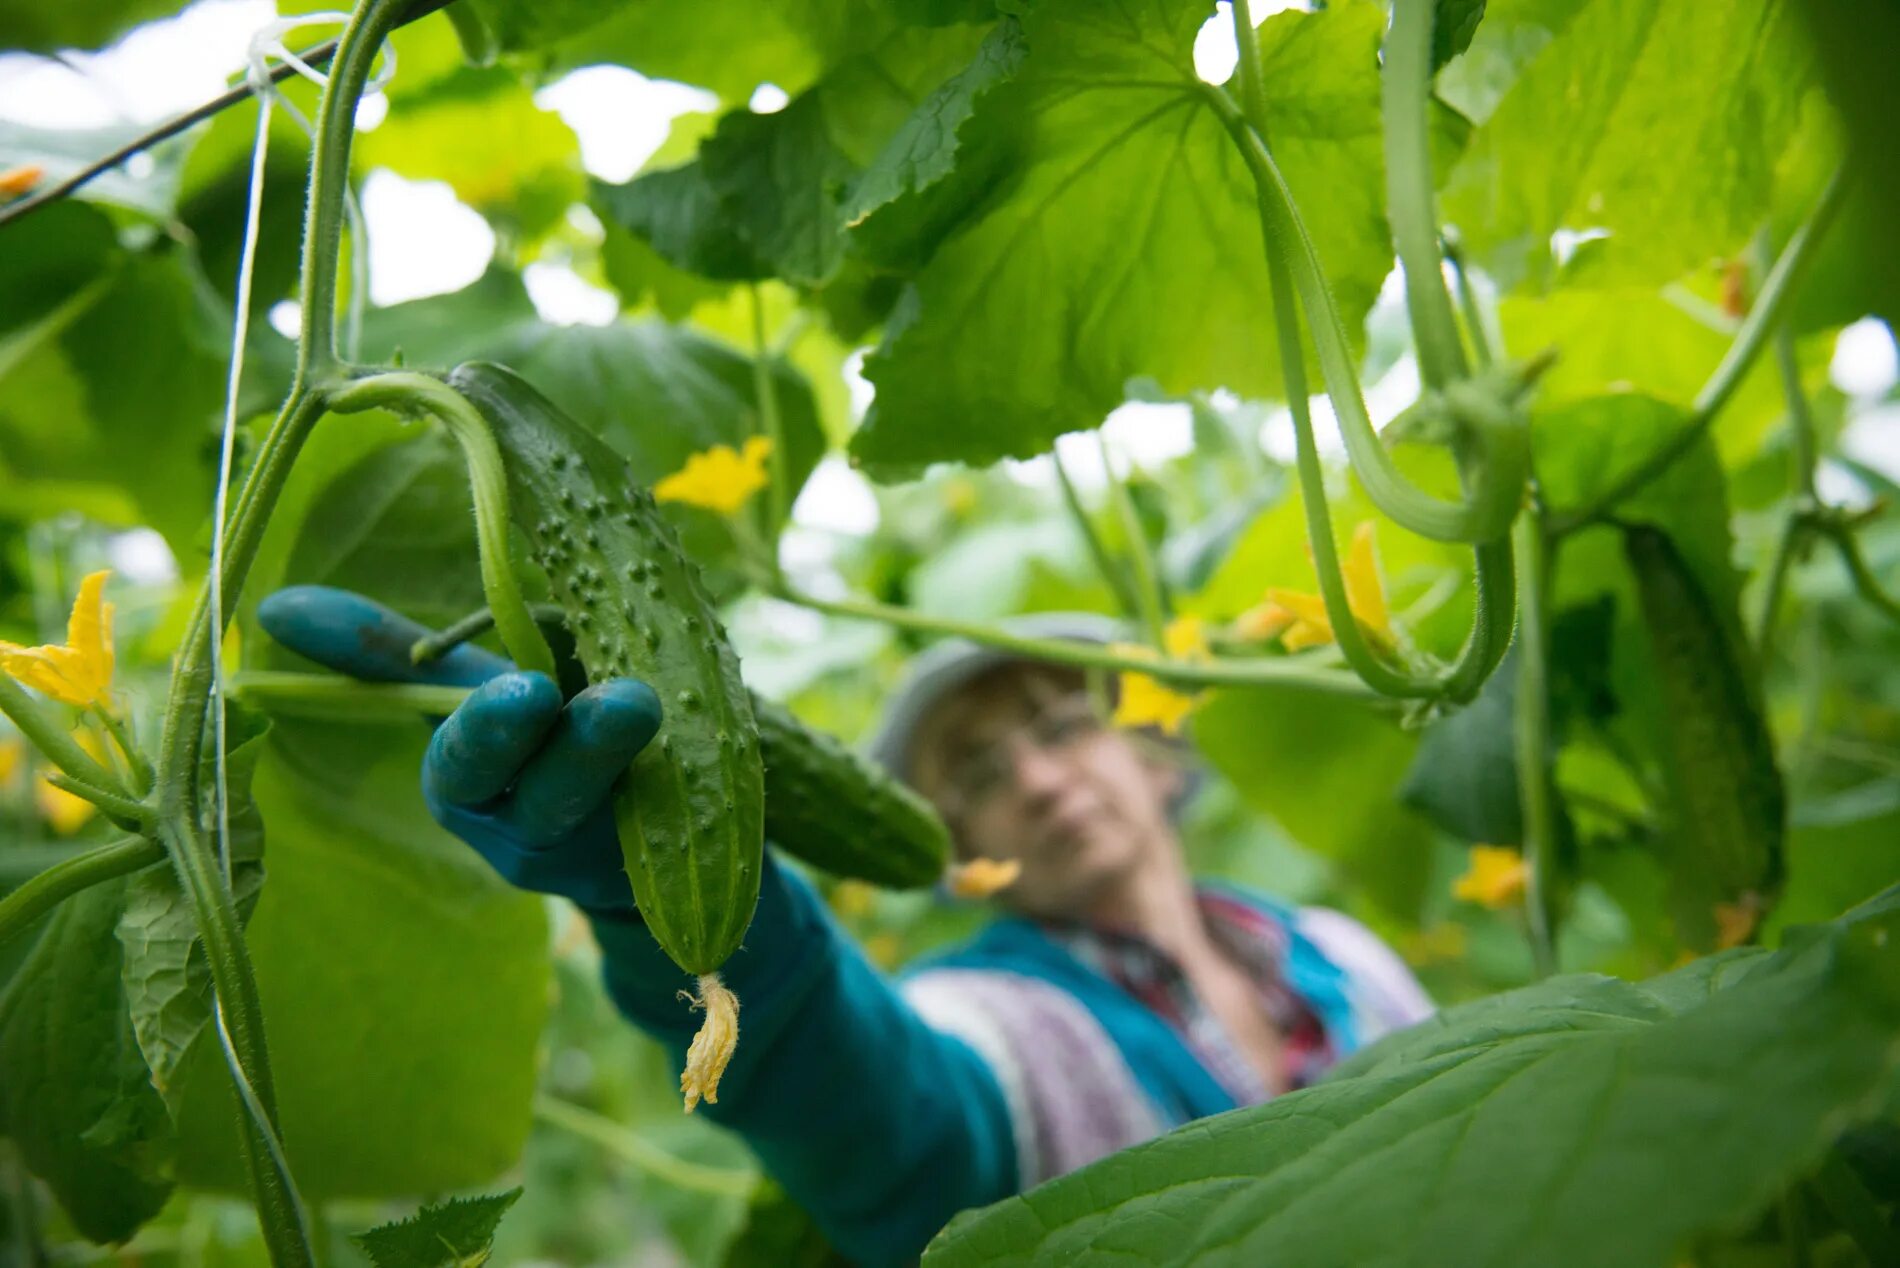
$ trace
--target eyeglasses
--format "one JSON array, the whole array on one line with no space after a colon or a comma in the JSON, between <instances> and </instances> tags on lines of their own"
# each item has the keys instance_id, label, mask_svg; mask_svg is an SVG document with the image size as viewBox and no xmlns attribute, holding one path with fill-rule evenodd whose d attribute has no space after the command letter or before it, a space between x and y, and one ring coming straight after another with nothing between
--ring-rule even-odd
<instances>
[{"instance_id":1,"label":"eyeglasses","mask_svg":"<svg viewBox=\"0 0 1900 1268\"><path fill-rule=\"evenodd\" d=\"M944 773L944 785L956 813L966 813L976 805L1003 790L1016 776L1015 748L1019 740L1045 753L1063 752L1079 741L1097 733L1101 726L1089 698L1078 696L1060 700L952 763Z\"/></svg>"}]
</instances>

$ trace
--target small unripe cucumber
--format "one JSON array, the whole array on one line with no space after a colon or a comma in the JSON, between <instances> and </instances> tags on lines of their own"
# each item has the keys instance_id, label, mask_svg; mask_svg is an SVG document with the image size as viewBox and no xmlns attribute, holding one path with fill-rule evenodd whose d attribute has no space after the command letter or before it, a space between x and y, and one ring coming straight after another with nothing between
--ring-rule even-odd
<instances>
[{"instance_id":1,"label":"small unripe cucumber","mask_svg":"<svg viewBox=\"0 0 1900 1268\"><path fill-rule=\"evenodd\" d=\"M765 771L765 826L768 839L784 850L831 873L896 889L932 885L943 873L949 851L948 831L928 804L834 738L806 726L779 705L755 696L753 702Z\"/></svg>"},{"instance_id":2,"label":"small unripe cucumber","mask_svg":"<svg viewBox=\"0 0 1900 1268\"><path fill-rule=\"evenodd\" d=\"M646 680L659 695L666 714L658 737L637 757L616 789L614 807L618 835L636 905L662 948L688 974L711 974L738 946L757 904L764 834L762 773L758 732L737 660L698 573L647 490L635 484L623 459L513 372L495 365L468 362L448 379L487 419L506 466L513 519L524 529L562 610L590 683L627 675Z\"/></svg>"},{"instance_id":3,"label":"small unripe cucumber","mask_svg":"<svg viewBox=\"0 0 1900 1268\"><path fill-rule=\"evenodd\" d=\"M1745 902L1758 909L1766 904L1781 880L1786 798L1771 736L1763 719L1756 686L1749 677L1747 651L1738 645L1739 619L1725 620L1670 538L1655 528L1635 524L1624 531L1625 554L1637 580L1643 618L1657 673L1673 832L1679 854L1671 868L1677 892L1688 905L1680 914L1695 925L1709 922L1709 904Z\"/></svg>"}]
</instances>

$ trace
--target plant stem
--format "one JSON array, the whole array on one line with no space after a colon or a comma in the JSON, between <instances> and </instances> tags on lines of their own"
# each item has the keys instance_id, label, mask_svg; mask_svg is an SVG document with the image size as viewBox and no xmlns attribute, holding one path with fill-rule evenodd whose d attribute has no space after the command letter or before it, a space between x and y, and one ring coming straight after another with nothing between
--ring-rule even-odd
<instances>
[{"instance_id":1,"label":"plant stem","mask_svg":"<svg viewBox=\"0 0 1900 1268\"><path fill-rule=\"evenodd\" d=\"M1477 548L1477 600L1473 629L1456 666L1441 675L1413 675L1388 666L1365 641L1345 591L1316 442L1312 428L1297 305L1291 277L1298 259L1289 259L1283 213L1262 183L1258 188L1259 207L1268 266L1276 334L1288 406L1296 433L1296 464L1316 574L1335 639L1350 668L1377 693L1400 698L1428 698L1444 694L1460 700L1472 697L1495 667L1508 644L1514 604L1511 556L1508 540ZM1239 63L1243 101L1264 101L1256 52L1244 51ZM1248 51L1255 42L1244 0L1234 10L1237 41ZM1249 140L1265 153L1257 128L1249 128ZM1356 380L1351 391L1357 401Z\"/></svg>"},{"instance_id":2,"label":"plant stem","mask_svg":"<svg viewBox=\"0 0 1900 1268\"><path fill-rule=\"evenodd\" d=\"M1126 486L1115 470L1105 438L1098 429L1095 436L1107 483L1108 495L1120 522L1133 577L1139 618L1149 641L1159 651L1164 645L1166 609L1152 552L1137 510Z\"/></svg>"},{"instance_id":3,"label":"plant stem","mask_svg":"<svg viewBox=\"0 0 1900 1268\"><path fill-rule=\"evenodd\" d=\"M771 445L767 460L771 481L767 535L774 538L785 521L788 510L788 481L782 421L771 362L771 354L766 335L763 301L758 284L749 285L754 345L752 368L755 392L762 428Z\"/></svg>"},{"instance_id":4,"label":"plant stem","mask_svg":"<svg viewBox=\"0 0 1900 1268\"><path fill-rule=\"evenodd\" d=\"M1815 249L1841 207L1848 184L1845 172L1835 173L1806 222L1791 237L1774 264L1745 320L1715 370L1695 399L1689 421L1667 441L1590 504L1551 516L1548 531L1560 538L1604 520L1619 503L1660 476L1698 444L1742 382L1780 320L1783 311Z\"/></svg>"},{"instance_id":5,"label":"plant stem","mask_svg":"<svg viewBox=\"0 0 1900 1268\"><path fill-rule=\"evenodd\" d=\"M1788 413L1788 427L1792 451L1794 494L1812 503L1818 500L1815 482L1817 459L1816 435L1809 403L1802 385L1792 330L1785 321L1776 326L1773 343Z\"/></svg>"},{"instance_id":6,"label":"plant stem","mask_svg":"<svg viewBox=\"0 0 1900 1268\"><path fill-rule=\"evenodd\" d=\"M1431 55L1435 0L1393 0L1391 28L1384 45L1382 92L1388 217L1405 279L1408 311L1422 379L1427 389L1440 389L1465 376L1467 368L1457 323L1443 279L1428 128L1431 85Z\"/></svg>"},{"instance_id":7,"label":"plant stem","mask_svg":"<svg viewBox=\"0 0 1900 1268\"><path fill-rule=\"evenodd\" d=\"M1086 668L1138 672L1176 684L1206 686L1285 686L1356 698L1370 698L1375 694L1351 673L1311 663L1307 658L1275 657L1198 661L1125 654L1100 645L1017 635L994 625L936 617L871 601L821 599L784 586L775 591L776 597L831 615L877 621L917 632L954 637L1020 654L1026 658Z\"/></svg>"},{"instance_id":8,"label":"plant stem","mask_svg":"<svg viewBox=\"0 0 1900 1268\"><path fill-rule=\"evenodd\" d=\"M87 753L47 711L10 677L0 673L0 710L38 751L68 775L85 784L123 796L128 794L118 776Z\"/></svg>"},{"instance_id":9,"label":"plant stem","mask_svg":"<svg viewBox=\"0 0 1900 1268\"><path fill-rule=\"evenodd\" d=\"M1462 316L1474 363L1481 368L1487 368L1495 362L1489 334L1482 308L1479 303L1462 250L1452 240L1445 243L1445 254L1455 273L1459 310Z\"/></svg>"},{"instance_id":10,"label":"plant stem","mask_svg":"<svg viewBox=\"0 0 1900 1268\"><path fill-rule=\"evenodd\" d=\"M1474 425L1472 467L1479 475L1462 499L1448 502L1417 487L1400 471L1372 425L1358 383L1353 354L1310 236L1261 132L1220 88L1207 84L1203 94L1236 142L1260 193L1267 232L1286 262L1309 328L1350 459L1373 505L1402 526L1435 541L1486 542L1506 535L1518 511L1529 468L1528 438L1522 426Z\"/></svg>"},{"instance_id":11,"label":"plant stem","mask_svg":"<svg viewBox=\"0 0 1900 1268\"><path fill-rule=\"evenodd\" d=\"M245 1112L241 1137L264 1238L274 1265L305 1268L316 1263L301 1205L283 1160L261 1005L233 896L212 848L201 836L200 758L214 677L211 662L211 588L206 586L192 612L173 672L158 763L159 833L189 900L207 956L227 1060ZM341 37L319 114L305 224L300 353L288 398L264 439L227 523L221 592L233 601L240 593L274 504L298 452L326 405L325 379L334 366L335 297L354 114L379 46L396 23L406 0L362 0Z\"/></svg>"},{"instance_id":12,"label":"plant stem","mask_svg":"<svg viewBox=\"0 0 1900 1268\"><path fill-rule=\"evenodd\" d=\"M464 453L473 496L482 584L496 626L509 653L520 669L542 673L558 682L558 669L553 653L522 596L511 564L508 541L509 520L507 478L500 451L486 419L458 392L437 378L409 371L391 371L355 381L332 392L329 403L334 413L347 414L380 407L411 414L424 412L440 420L455 438Z\"/></svg>"},{"instance_id":13,"label":"plant stem","mask_svg":"<svg viewBox=\"0 0 1900 1268\"><path fill-rule=\"evenodd\" d=\"M1784 522L1764 585L1760 613L1756 623L1755 647L1757 663L1765 673L1772 662L1775 628L1778 622L1781 600L1794 558L1799 551L1811 526L1805 508L1798 507L1788 515Z\"/></svg>"},{"instance_id":14,"label":"plant stem","mask_svg":"<svg viewBox=\"0 0 1900 1268\"><path fill-rule=\"evenodd\" d=\"M1535 508L1522 514L1515 531L1519 602L1521 607L1514 737L1514 753L1518 775L1524 854L1529 870L1526 905L1533 957L1539 974L1546 977L1556 970L1555 939L1554 872L1557 825L1554 790L1552 782L1547 589L1551 545Z\"/></svg>"},{"instance_id":15,"label":"plant stem","mask_svg":"<svg viewBox=\"0 0 1900 1268\"><path fill-rule=\"evenodd\" d=\"M1050 456L1067 509L1080 534L1098 572L1116 599L1118 609L1124 618L1132 620L1137 618L1138 605L1125 573L1113 559L1095 528L1060 456L1059 449L1051 447Z\"/></svg>"},{"instance_id":16,"label":"plant stem","mask_svg":"<svg viewBox=\"0 0 1900 1268\"><path fill-rule=\"evenodd\" d=\"M1844 524L1834 523L1825 528L1862 599L1893 621L1900 624L1900 601L1887 594L1867 564L1852 529Z\"/></svg>"},{"instance_id":17,"label":"plant stem","mask_svg":"<svg viewBox=\"0 0 1900 1268\"><path fill-rule=\"evenodd\" d=\"M98 847L61 862L37 874L0 899L0 949L60 902L90 887L164 861L164 848L143 837L129 837Z\"/></svg>"},{"instance_id":18,"label":"plant stem","mask_svg":"<svg viewBox=\"0 0 1900 1268\"><path fill-rule=\"evenodd\" d=\"M141 796L151 793L155 780L155 773L149 761L133 740L122 718L102 703L94 709L131 770Z\"/></svg>"},{"instance_id":19,"label":"plant stem","mask_svg":"<svg viewBox=\"0 0 1900 1268\"><path fill-rule=\"evenodd\" d=\"M148 831L151 825L152 809L144 803L106 790L97 788L59 772L47 776L48 783L96 805L117 823L131 831Z\"/></svg>"},{"instance_id":20,"label":"plant stem","mask_svg":"<svg viewBox=\"0 0 1900 1268\"><path fill-rule=\"evenodd\" d=\"M545 1094L537 1094L532 1102L535 1119L598 1145L613 1155L680 1189L722 1197L744 1197L750 1194L759 1180L754 1172L704 1166L677 1157L612 1120L583 1107Z\"/></svg>"},{"instance_id":21,"label":"plant stem","mask_svg":"<svg viewBox=\"0 0 1900 1268\"><path fill-rule=\"evenodd\" d=\"M327 718L345 718L357 721L413 721L421 715L444 716L453 712L467 696L472 688L428 684L367 682L342 675L286 671L249 670L233 675L228 681L233 697L271 713Z\"/></svg>"},{"instance_id":22,"label":"plant stem","mask_svg":"<svg viewBox=\"0 0 1900 1268\"><path fill-rule=\"evenodd\" d=\"M423 665L433 662L455 648L484 634L496 624L491 607L483 606L441 630L417 640L409 650L412 665ZM537 625L546 627L564 624L564 612L558 605L546 603L536 604L527 604L529 613Z\"/></svg>"}]
</instances>

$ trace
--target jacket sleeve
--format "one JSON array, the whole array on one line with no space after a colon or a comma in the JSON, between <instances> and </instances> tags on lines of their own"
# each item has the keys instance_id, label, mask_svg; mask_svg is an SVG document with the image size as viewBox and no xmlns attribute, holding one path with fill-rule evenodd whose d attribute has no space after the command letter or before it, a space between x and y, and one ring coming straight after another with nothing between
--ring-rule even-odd
<instances>
[{"instance_id":1,"label":"jacket sleeve","mask_svg":"<svg viewBox=\"0 0 1900 1268\"><path fill-rule=\"evenodd\" d=\"M927 1026L845 936L808 883L775 863L767 851L757 911L743 946L721 969L722 977L741 1005L738 1046L719 1086L719 1100L701 1111L744 1136L768 1172L811 1214L841 1253L866 1266L902 1263L919 1255L930 1237L960 1210L997 1201L1017 1190L1015 1148L1005 1096L992 1070L965 1041ZM608 993L628 1020L666 1045L677 1070L700 1018L678 996L693 983L666 957L637 916L589 912L603 955L602 969Z\"/></svg>"}]
</instances>

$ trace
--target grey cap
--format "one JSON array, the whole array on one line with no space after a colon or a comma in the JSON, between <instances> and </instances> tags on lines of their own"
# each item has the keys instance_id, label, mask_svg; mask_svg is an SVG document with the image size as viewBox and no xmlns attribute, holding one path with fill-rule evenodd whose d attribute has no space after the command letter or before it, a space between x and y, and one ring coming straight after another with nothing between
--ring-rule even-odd
<instances>
[{"instance_id":1,"label":"grey cap","mask_svg":"<svg viewBox=\"0 0 1900 1268\"><path fill-rule=\"evenodd\" d=\"M900 780L910 783L909 748L917 728L938 704L991 668L1032 659L1016 651L978 644L958 637L938 642L914 658L906 674L884 708L880 721L866 747L867 754ZM999 623L1009 633L1026 637L1057 638L1096 644L1130 640L1132 633L1124 623L1100 614L1079 612L1048 612L1008 618Z\"/></svg>"}]
</instances>

